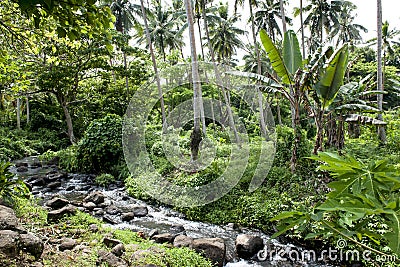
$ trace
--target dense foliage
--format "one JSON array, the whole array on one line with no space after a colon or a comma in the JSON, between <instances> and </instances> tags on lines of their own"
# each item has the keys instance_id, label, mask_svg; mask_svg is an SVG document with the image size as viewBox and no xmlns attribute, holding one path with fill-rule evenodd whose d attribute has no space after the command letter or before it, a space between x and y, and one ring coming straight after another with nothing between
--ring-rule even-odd
<instances>
[{"instance_id":1,"label":"dense foliage","mask_svg":"<svg viewBox=\"0 0 400 267\"><path fill-rule=\"evenodd\" d=\"M338 235L358 246L378 254L399 255L399 217L400 123L399 32L386 22L382 26L382 38L369 39L364 47L361 32L366 29L354 22L356 7L349 1L304 0L302 8L295 8L294 15L303 18L299 34L292 28L292 18L280 6L287 6L287 1L251 1L242 8L248 8L249 18L238 16L239 5L247 1L235 1L233 11L230 4L196 0L191 11L189 1L125 1L120 0L94 1L39 1L7 0L0 3L0 145L0 161L11 161L33 155L42 160L56 159L60 168L70 172L96 173L95 183L103 187L122 180L128 193L137 198L157 202L144 188L137 175L132 175L125 162L122 141L124 117L132 97L143 88L152 88L159 97L146 118L144 146L154 169L165 181L184 187L197 188L220 178L230 164L233 147L243 134L236 131L233 115L244 127L249 139L249 160L240 180L229 193L212 203L197 207L173 207L185 213L188 218L222 224L231 223L258 228L275 235L283 234L295 241L313 246L335 244ZM204 169L188 171L171 161L167 149L177 149L192 162L202 153L198 148L207 141L213 144L216 153ZM276 137L276 150L270 171L262 174L264 181L255 192L248 191L261 154L259 143L265 136L270 145ZM210 265L189 251L164 248L167 257L148 262L170 266L206 266ZM0 163L0 198L11 199L24 193L24 185L9 172L9 163ZM236 91L227 89L238 85L223 79L227 68L215 66L199 84L197 59L226 64L236 76L245 79L247 84ZM69 219L73 227L99 222L82 213ZM210 117L202 119L203 99L211 99L217 104ZM188 103L195 114L183 125L179 124L189 112L179 110ZM136 236L115 230L114 234L127 243ZM247 103L242 98L256 89L258 99ZM148 101L146 94L132 109L141 111ZM163 138L165 131L173 129L175 136L167 142ZM277 125L266 125L263 116L270 116ZM246 32L238 23L249 23L251 32ZM169 84L178 84L174 89L162 93ZM263 101L271 106L272 115L264 109ZM190 66L190 71L178 72L181 66ZM192 37L197 35L201 38L184 39L188 31ZM138 175L147 179L151 174L144 172ZM45 217L44 210L37 210L40 218ZM136 126L143 126L144 121L135 121ZM382 63L377 60L383 54Z\"/></svg>"}]
</instances>

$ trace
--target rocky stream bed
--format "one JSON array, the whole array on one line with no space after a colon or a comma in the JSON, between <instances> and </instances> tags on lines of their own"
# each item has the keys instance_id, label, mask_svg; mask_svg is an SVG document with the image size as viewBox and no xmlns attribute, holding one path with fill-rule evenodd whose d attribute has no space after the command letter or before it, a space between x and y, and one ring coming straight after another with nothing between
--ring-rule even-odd
<instances>
[{"instance_id":1,"label":"rocky stream bed","mask_svg":"<svg viewBox=\"0 0 400 267\"><path fill-rule=\"evenodd\" d=\"M326 263L321 263L291 260L282 253L266 255L258 252L267 247L271 251L287 251L295 250L301 253L302 249L290 244L282 244L259 231L255 230L237 227L233 224L222 226L187 220L184 215L167 207L150 205L127 195L122 184L114 184L107 188L102 188L94 185L94 175L78 174L71 174L58 170L57 165L43 164L35 157L29 157L15 162L11 171L24 179L33 194L48 211L48 221L56 221L68 214L74 214L78 209L102 220L106 225L116 229L128 229L137 232L145 238L149 238L156 243L167 243L176 247L186 246L202 253L213 261L216 266L236 267L261 266L334 266ZM21 228L18 224L12 210L0 205L0 250L7 248L11 253L19 248L23 249L36 257L40 257L45 237L39 238ZM102 240L113 248L111 253L103 251L98 252L100 260L107 262L109 266L128 266L120 257L125 249L120 241L107 237ZM61 251L75 248L80 245L72 238L65 238L57 242L58 250ZM9 243L18 239L19 241L18 248ZM96 231L96 225L90 225L88 231ZM260 256L264 256L264 260L260 260Z\"/></svg>"}]
</instances>

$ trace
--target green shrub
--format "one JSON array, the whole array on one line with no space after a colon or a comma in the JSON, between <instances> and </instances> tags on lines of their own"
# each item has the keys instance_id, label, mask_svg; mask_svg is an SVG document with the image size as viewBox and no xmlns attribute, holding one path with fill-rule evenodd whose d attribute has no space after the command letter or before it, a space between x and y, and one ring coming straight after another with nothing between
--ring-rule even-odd
<instances>
[{"instance_id":1,"label":"green shrub","mask_svg":"<svg viewBox=\"0 0 400 267\"><path fill-rule=\"evenodd\" d=\"M109 185L114 182L115 182L115 177L112 175L107 173L103 173L103 174L96 176L95 181L95 183L99 185L104 187Z\"/></svg>"},{"instance_id":2,"label":"green shrub","mask_svg":"<svg viewBox=\"0 0 400 267\"><path fill-rule=\"evenodd\" d=\"M11 164L7 162L1 162L0 160L0 199L3 199L5 202L13 204L15 198L23 196L27 194L28 190L24 182L20 179L15 178L13 174L9 171L9 166L10 168Z\"/></svg>"},{"instance_id":3,"label":"green shrub","mask_svg":"<svg viewBox=\"0 0 400 267\"><path fill-rule=\"evenodd\" d=\"M118 164L123 155L122 146L122 120L120 116L113 114L109 114L103 118L92 121L85 132L84 136L79 142L77 148L77 158L80 170L88 172L101 173L109 173L113 166Z\"/></svg>"}]
</instances>

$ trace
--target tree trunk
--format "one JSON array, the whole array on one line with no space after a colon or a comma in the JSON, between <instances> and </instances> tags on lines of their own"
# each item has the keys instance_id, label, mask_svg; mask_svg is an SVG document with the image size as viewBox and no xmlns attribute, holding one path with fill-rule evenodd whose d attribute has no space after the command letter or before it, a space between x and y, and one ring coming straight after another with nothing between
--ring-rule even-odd
<instances>
[{"instance_id":1,"label":"tree trunk","mask_svg":"<svg viewBox=\"0 0 400 267\"><path fill-rule=\"evenodd\" d=\"M316 115L315 119L315 123L317 127L317 132L316 139L313 152L315 154L319 153L317 152L323 150L323 145L324 127L324 114L323 110L318 110L318 112Z\"/></svg>"},{"instance_id":2,"label":"tree trunk","mask_svg":"<svg viewBox=\"0 0 400 267\"><path fill-rule=\"evenodd\" d=\"M381 0L377 0L377 90L383 92L382 59L382 5ZM383 94L379 94L378 93L377 98L379 113L377 118L380 120L383 120L382 114L383 110ZM378 129L378 136L381 143L385 143L386 141L386 137L385 128L379 126Z\"/></svg>"},{"instance_id":3,"label":"tree trunk","mask_svg":"<svg viewBox=\"0 0 400 267\"><path fill-rule=\"evenodd\" d=\"M21 110L20 98L17 98L17 111L16 109L17 117L17 129L21 129L21 115L20 108Z\"/></svg>"},{"instance_id":4,"label":"tree trunk","mask_svg":"<svg viewBox=\"0 0 400 267\"><path fill-rule=\"evenodd\" d=\"M228 95L224 87L219 84L218 83L222 82L220 73L217 67L217 65L215 61L215 54L211 44L210 39L207 20L206 18L205 5L203 5L202 8L202 13L205 31L209 50L213 64L214 71L218 87L221 91L223 95L224 100L227 106L228 117L230 126L232 129L234 133L236 141L238 144L240 142L239 135L238 135L236 127L234 123L233 113L232 112ZM223 117L222 114L222 107L219 105L221 115L221 119ZM220 96L220 91L218 91L218 96ZM215 114L213 108L212 110L213 114ZM205 4L205 2L202 3Z\"/></svg>"},{"instance_id":5,"label":"tree trunk","mask_svg":"<svg viewBox=\"0 0 400 267\"><path fill-rule=\"evenodd\" d=\"M298 158L298 151L300 144L301 140L300 123L300 118L299 109L296 108L295 110L294 125L294 129L293 127L294 133L294 141L292 150L292 154L290 164L290 168L292 173L294 173L295 172Z\"/></svg>"},{"instance_id":6,"label":"tree trunk","mask_svg":"<svg viewBox=\"0 0 400 267\"><path fill-rule=\"evenodd\" d=\"M285 13L284 9L283 0L280 0L280 9L282 20L283 33L285 33L287 30L286 26Z\"/></svg>"},{"instance_id":7,"label":"tree trunk","mask_svg":"<svg viewBox=\"0 0 400 267\"><path fill-rule=\"evenodd\" d=\"M202 36L201 29L200 20L200 16L197 20L198 30L199 34L200 48L201 46L202 59L203 61L205 60L205 56L202 40Z\"/></svg>"},{"instance_id":8,"label":"tree trunk","mask_svg":"<svg viewBox=\"0 0 400 267\"><path fill-rule=\"evenodd\" d=\"M191 4L191 0L184 0L186 12L189 32L189 36L191 52L192 74L193 85L194 95L193 103L194 115L194 124L193 131L191 135L191 158L193 162L198 159L199 146L202 139L200 127L201 101L201 87L198 66L196 47L194 32L193 12Z\"/></svg>"},{"instance_id":9,"label":"tree trunk","mask_svg":"<svg viewBox=\"0 0 400 267\"><path fill-rule=\"evenodd\" d=\"M72 118L67 105L66 101L60 96L57 97L57 98L64 112L65 117L67 125L67 133L71 143L74 144L76 144L76 139L74 135L73 125L72 120Z\"/></svg>"},{"instance_id":10,"label":"tree trunk","mask_svg":"<svg viewBox=\"0 0 400 267\"><path fill-rule=\"evenodd\" d=\"M261 75L261 63L260 52L258 48L258 45L256 36L254 18L252 4L251 0L249 0L249 8L251 24L252 36L257 58L257 74ZM260 122L260 126L262 134L266 137L267 136L267 132L264 115L263 108L263 96L261 91L257 87L258 97L259 106ZM261 82L257 82L258 85Z\"/></svg>"},{"instance_id":11,"label":"tree trunk","mask_svg":"<svg viewBox=\"0 0 400 267\"><path fill-rule=\"evenodd\" d=\"M163 133L165 133L167 128L167 124L166 117L165 107L162 89L161 86L160 79L155 56L152 44L148 26L146 13L145 10L143 0L139 0L141 1L141 6L142 14L145 26L146 36L146 37L150 52L154 71L156 76L156 80L160 101L162 119L162 123Z\"/></svg>"},{"instance_id":12,"label":"tree trunk","mask_svg":"<svg viewBox=\"0 0 400 267\"><path fill-rule=\"evenodd\" d=\"M300 12L301 28L301 32L302 44L303 58L306 58L305 45L304 27L303 14L303 0L300 0Z\"/></svg>"},{"instance_id":13,"label":"tree trunk","mask_svg":"<svg viewBox=\"0 0 400 267\"><path fill-rule=\"evenodd\" d=\"M26 112L27 120L27 124L29 124L30 120L30 110L29 101L29 97L27 94L26 99Z\"/></svg>"}]
</instances>

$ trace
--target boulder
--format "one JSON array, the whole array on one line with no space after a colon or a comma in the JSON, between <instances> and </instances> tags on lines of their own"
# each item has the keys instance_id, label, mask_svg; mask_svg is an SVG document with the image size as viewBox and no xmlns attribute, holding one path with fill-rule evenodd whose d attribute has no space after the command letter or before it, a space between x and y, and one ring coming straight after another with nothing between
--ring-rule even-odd
<instances>
[{"instance_id":1,"label":"boulder","mask_svg":"<svg viewBox=\"0 0 400 267\"><path fill-rule=\"evenodd\" d=\"M135 217L143 217L148 215L148 208L145 206L133 206L133 208L132 212L133 212Z\"/></svg>"},{"instance_id":2,"label":"boulder","mask_svg":"<svg viewBox=\"0 0 400 267\"><path fill-rule=\"evenodd\" d=\"M123 213L121 217L121 220L124 221L128 222L134 219L134 217L135 217L133 212L126 212L128 213Z\"/></svg>"},{"instance_id":3,"label":"boulder","mask_svg":"<svg viewBox=\"0 0 400 267\"><path fill-rule=\"evenodd\" d=\"M84 200L84 202L92 202L98 205L104 202L105 198L102 192L98 191L97 191L90 193Z\"/></svg>"},{"instance_id":4,"label":"boulder","mask_svg":"<svg viewBox=\"0 0 400 267\"><path fill-rule=\"evenodd\" d=\"M249 259L261 250L262 250L264 246L262 237L252 235L244 234L239 234L236 239L235 244L237 255L241 258L245 259Z\"/></svg>"},{"instance_id":5,"label":"boulder","mask_svg":"<svg viewBox=\"0 0 400 267\"><path fill-rule=\"evenodd\" d=\"M17 168L17 172L27 172L28 171L28 167L24 166L21 166Z\"/></svg>"},{"instance_id":6,"label":"boulder","mask_svg":"<svg viewBox=\"0 0 400 267\"><path fill-rule=\"evenodd\" d=\"M109 267L128 267L128 264L123 260L118 257L112 253L103 250L99 250L101 251L98 251L98 257L99 255L98 261L107 263Z\"/></svg>"},{"instance_id":7,"label":"boulder","mask_svg":"<svg viewBox=\"0 0 400 267\"><path fill-rule=\"evenodd\" d=\"M26 233L28 234L20 234L19 239L19 248L24 251L29 253L35 257L35 259L39 259L42 254L44 249L44 244L42 240L34 235L30 233Z\"/></svg>"},{"instance_id":8,"label":"boulder","mask_svg":"<svg viewBox=\"0 0 400 267\"><path fill-rule=\"evenodd\" d=\"M185 235L179 235L177 236L176 236L173 242L174 247L190 247L192 244L193 240L194 239Z\"/></svg>"},{"instance_id":9,"label":"boulder","mask_svg":"<svg viewBox=\"0 0 400 267\"><path fill-rule=\"evenodd\" d=\"M170 243L172 244L174 240L175 236L170 233L164 233L162 234L158 234L151 237L151 239L155 241L157 243Z\"/></svg>"},{"instance_id":10,"label":"boulder","mask_svg":"<svg viewBox=\"0 0 400 267\"><path fill-rule=\"evenodd\" d=\"M160 233L159 232L157 229L152 229L148 234L148 235L150 238Z\"/></svg>"},{"instance_id":11,"label":"boulder","mask_svg":"<svg viewBox=\"0 0 400 267\"><path fill-rule=\"evenodd\" d=\"M0 252L12 257L18 254L18 244L19 234L16 232L9 230L0 230Z\"/></svg>"},{"instance_id":12,"label":"boulder","mask_svg":"<svg viewBox=\"0 0 400 267\"><path fill-rule=\"evenodd\" d=\"M47 206L53 209L60 209L66 206L71 203L69 201L63 198L57 197L55 197L46 202L46 206Z\"/></svg>"},{"instance_id":13,"label":"boulder","mask_svg":"<svg viewBox=\"0 0 400 267\"><path fill-rule=\"evenodd\" d=\"M0 205L0 230L12 230L16 229L17 225L18 225L18 221L16 216L14 210L5 206Z\"/></svg>"},{"instance_id":14,"label":"boulder","mask_svg":"<svg viewBox=\"0 0 400 267\"><path fill-rule=\"evenodd\" d=\"M61 182L57 181L49 183L46 185L46 186L51 189L55 189L61 186Z\"/></svg>"},{"instance_id":15,"label":"boulder","mask_svg":"<svg viewBox=\"0 0 400 267\"><path fill-rule=\"evenodd\" d=\"M206 258L208 258L212 261L214 265L221 267L223 266L225 258L226 250L226 248L224 240L220 238L199 238L201 239L197 239L193 240L192 245L191 247L196 251L203 254Z\"/></svg>"},{"instance_id":16,"label":"boulder","mask_svg":"<svg viewBox=\"0 0 400 267\"><path fill-rule=\"evenodd\" d=\"M48 212L48 216L47 218L48 222L56 222L62 218L66 215L74 215L76 212L76 207L70 204L68 204L68 205L60 209L55 210Z\"/></svg>"},{"instance_id":17,"label":"boulder","mask_svg":"<svg viewBox=\"0 0 400 267\"><path fill-rule=\"evenodd\" d=\"M84 208L90 211L96 208L96 204L92 202L84 202L83 205Z\"/></svg>"},{"instance_id":18,"label":"boulder","mask_svg":"<svg viewBox=\"0 0 400 267\"><path fill-rule=\"evenodd\" d=\"M109 205L111 206L107 206L105 210L106 213L112 215L116 215L121 213L120 209L118 208L114 205Z\"/></svg>"},{"instance_id":19,"label":"boulder","mask_svg":"<svg viewBox=\"0 0 400 267\"><path fill-rule=\"evenodd\" d=\"M71 238L66 238L62 240L60 245L59 246L59 250L62 251L68 250L72 250L77 244L76 240L75 240Z\"/></svg>"}]
</instances>

